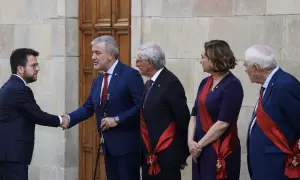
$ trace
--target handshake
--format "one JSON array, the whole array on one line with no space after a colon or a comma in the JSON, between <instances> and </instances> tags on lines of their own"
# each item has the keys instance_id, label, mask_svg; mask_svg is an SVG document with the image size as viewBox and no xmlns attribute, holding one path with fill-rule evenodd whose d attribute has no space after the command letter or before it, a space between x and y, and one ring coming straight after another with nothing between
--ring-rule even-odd
<instances>
[{"instance_id":1,"label":"handshake","mask_svg":"<svg viewBox=\"0 0 300 180\"><path fill-rule=\"evenodd\" d=\"M101 130L104 131L117 126L118 125L118 121L116 121L116 118L110 117L106 117L101 120ZM70 124L70 120L71 120L69 116L70 115L63 115L59 116L61 118L61 122L60 127L64 130L68 128Z\"/></svg>"},{"instance_id":2,"label":"handshake","mask_svg":"<svg viewBox=\"0 0 300 180\"><path fill-rule=\"evenodd\" d=\"M104 131L117 126L118 125L118 121L116 121L116 118L110 117L106 117L101 120L101 130ZM61 122L60 127L64 130L68 128L70 124L70 120L71 120L69 116L70 115L63 115L59 116L61 118Z\"/></svg>"},{"instance_id":3,"label":"handshake","mask_svg":"<svg viewBox=\"0 0 300 180\"><path fill-rule=\"evenodd\" d=\"M67 115L62 115L60 116L62 120L62 121L60 125L60 127L64 130L68 128L70 123L70 117Z\"/></svg>"}]
</instances>

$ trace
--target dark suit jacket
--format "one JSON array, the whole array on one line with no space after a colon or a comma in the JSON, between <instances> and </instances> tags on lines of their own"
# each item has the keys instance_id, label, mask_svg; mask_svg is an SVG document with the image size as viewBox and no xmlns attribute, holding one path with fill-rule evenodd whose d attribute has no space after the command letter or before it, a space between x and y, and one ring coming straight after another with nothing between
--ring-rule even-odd
<instances>
[{"instance_id":1,"label":"dark suit jacket","mask_svg":"<svg viewBox=\"0 0 300 180\"><path fill-rule=\"evenodd\" d=\"M290 144L296 143L296 139L300 137L300 83L296 78L285 72L280 69L272 76L263 98L263 104L264 110L274 121ZM251 134L248 138L248 166L252 180L272 179L273 180L288 180L284 175L284 166L285 154L271 142L271 141L263 132L256 122L252 129Z\"/></svg>"},{"instance_id":2,"label":"dark suit jacket","mask_svg":"<svg viewBox=\"0 0 300 180\"><path fill-rule=\"evenodd\" d=\"M111 79L109 85L107 93L110 94L110 101L108 107L108 117L112 117L119 116L120 121L119 125L103 132L105 143L111 155L118 156L134 152L140 152L140 134L139 111L144 86L142 78L138 71L130 67L125 65L119 61L115 68ZM97 127L100 133L101 125L101 121L103 118L103 106L100 106L100 96L103 77L103 73L94 79L89 96L83 106L72 112L69 115L71 119L69 128L91 117L96 112L97 123Z\"/></svg>"},{"instance_id":3,"label":"dark suit jacket","mask_svg":"<svg viewBox=\"0 0 300 180\"><path fill-rule=\"evenodd\" d=\"M4 84L0 90L0 162L17 162L25 164L30 164L32 157L34 147L35 125L37 124L45 126L59 127L60 121L58 116L52 115L42 111L36 103L32 90L27 86L25 84L18 76L12 75L8 81Z\"/></svg>"},{"instance_id":4,"label":"dark suit jacket","mask_svg":"<svg viewBox=\"0 0 300 180\"><path fill-rule=\"evenodd\" d=\"M175 122L177 130L173 141L171 145L166 149L158 154L158 162L162 170L173 167L178 167L185 162L189 154L187 143L187 138L188 126L190 117L190 113L187 105L187 101L184 89L181 83L175 75L166 68L164 68L159 75L153 84L143 110L144 116L150 136L152 149L154 149L161 135L169 125L171 122ZM143 144L143 157L145 158L146 149ZM143 159L144 163L145 165L145 159Z\"/></svg>"}]
</instances>

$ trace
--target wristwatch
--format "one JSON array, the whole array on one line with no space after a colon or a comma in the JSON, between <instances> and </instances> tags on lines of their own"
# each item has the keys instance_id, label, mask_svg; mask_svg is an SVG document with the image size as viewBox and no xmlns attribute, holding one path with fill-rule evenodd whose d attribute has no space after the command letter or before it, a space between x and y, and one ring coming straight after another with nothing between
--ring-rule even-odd
<instances>
[{"instance_id":1,"label":"wristwatch","mask_svg":"<svg viewBox=\"0 0 300 180\"><path fill-rule=\"evenodd\" d=\"M120 120L118 116L114 117L114 120L117 122Z\"/></svg>"}]
</instances>

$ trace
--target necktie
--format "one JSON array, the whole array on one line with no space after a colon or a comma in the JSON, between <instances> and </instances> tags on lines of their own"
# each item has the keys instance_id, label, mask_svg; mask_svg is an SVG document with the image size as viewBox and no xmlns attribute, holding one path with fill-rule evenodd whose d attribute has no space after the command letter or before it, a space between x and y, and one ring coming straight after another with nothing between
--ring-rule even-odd
<instances>
[{"instance_id":1,"label":"necktie","mask_svg":"<svg viewBox=\"0 0 300 180\"><path fill-rule=\"evenodd\" d=\"M106 97L108 86L108 75L110 74L106 73L105 73L103 78L104 84L102 91L101 100L101 104L102 106Z\"/></svg>"},{"instance_id":2,"label":"necktie","mask_svg":"<svg viewBox=\"0 0 300 180\"><path fill-rule=\"evenodd\" d=\"M263 95L263 94L266 88L262 86L260 90L260 95L262 99Z\"/></svg>"},{"instance_id":3,"label":"necktie","mask_svg":"<svg viewBox=\"0 0 300 180\"><path fill-rule=\"evenodd\" d=\"M251 132L251 131L256 121L255 119L256 115L257 105L258 107L259 99L258 101L253 112L251 119L250 134ZM263 85L260 90L260 97L258 98L263 98L263 94L266 89L265 87L264 89Z\"/></svg>"},{"instance_id":4,"label":"necktie","mask_svg":"<svg viewBox=\"0 0 300 180\"><path fill-rule=\"evenodd\" d=\"M148 80L146 84L146 90L144 99L143 104L143 109L144 107L144 106L149 94L152 87L153 81L152 80Z\"/></svg>"},{"instance_id":5,"label":"necktie","mask_svg":"<svg viewBox=\"0 0 300 180\"><path fill-rule=\"evenodd\" d=\"M263 94L266 88L265 88L262 86L260 90L260 97L258 98L262 98L263 96ZM259 101L258 99L257 105L255 107L254 111L252 115L252 118L250 119L254 119L256 116L256 109L259 102Z\"/></svg>"}]
</instances>

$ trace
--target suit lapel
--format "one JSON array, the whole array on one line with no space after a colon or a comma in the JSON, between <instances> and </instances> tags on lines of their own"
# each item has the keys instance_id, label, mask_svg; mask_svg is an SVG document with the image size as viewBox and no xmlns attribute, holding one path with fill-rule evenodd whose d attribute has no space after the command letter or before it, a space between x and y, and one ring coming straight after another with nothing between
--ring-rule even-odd
<instances>
[{"instance_id":1,"label":"suit lapel","mask_svg":"<svg viewBox=\"0 0 300 180\"><path fill-rule=\"evenodd\" d=\"M110 94L112 96L114 88L118 81L121 71L123 64L119 61L115 68L113 73L111 74L111 78L109 84L107 92L107 94ZM104 105L106 102L106 98L104 101ZM102 107L104 107L103 105Z\"/></svg>"},{"instance_id":2,"label":"suit lapel","mask_svg":"<svg viewBox=\"0 0 300 180\"><path fill-rule=\"evenodd\" d=\"M263 100L262 98L263 104L264 105L266 103L273 89L273 86L276 81L278 76L281 71L281 69L278 69L277 71L273 76L270 81L266 90L264 91L266 91L264 95L263 96Z\"/></svg>"},{"instance_id":3,"label":"suit lapel","mask_svg":"<svg viewBox=\"0 0 300 180\"><path fill-rule=\"evenodd\" d=\"M97 109L100 104L100 100L101 90L103 78L103 73L101 73L99 79L98 78L99 83L98 81L96 89L95 91L96 101L96 108L97 106Z\"/></svg>"},{"instance_id":4,"label":"suit lapel","mask_svg":"<svg viewBox=\"0 0 300 180\"><path fill-rule=\"evenodd\" d=\"M157 94L157 93L161 88L163 85L162 81L163 81L164 78L163 78L168 70L167 69L165 66L163 70L162 70L153 84L150 92L149 93L146 104L145 105L146 107L147 102L151 101L152 97L151 99L151 95L156 94Z\"/></svg>"},{"instance_id":5,"label":"suit lapel","mask_svg":"<svg viewBox=\"0 0 300 180\"><path fill-rule=\"evenodd\" d=\"M120 70L122 69L122 65L124 65L119 61L114 70L113 74L111 76L110 82L109 84L107 93L110 94L111 94L114 88L118 81L120 74Z\"/></svg>"}]
</instances>

